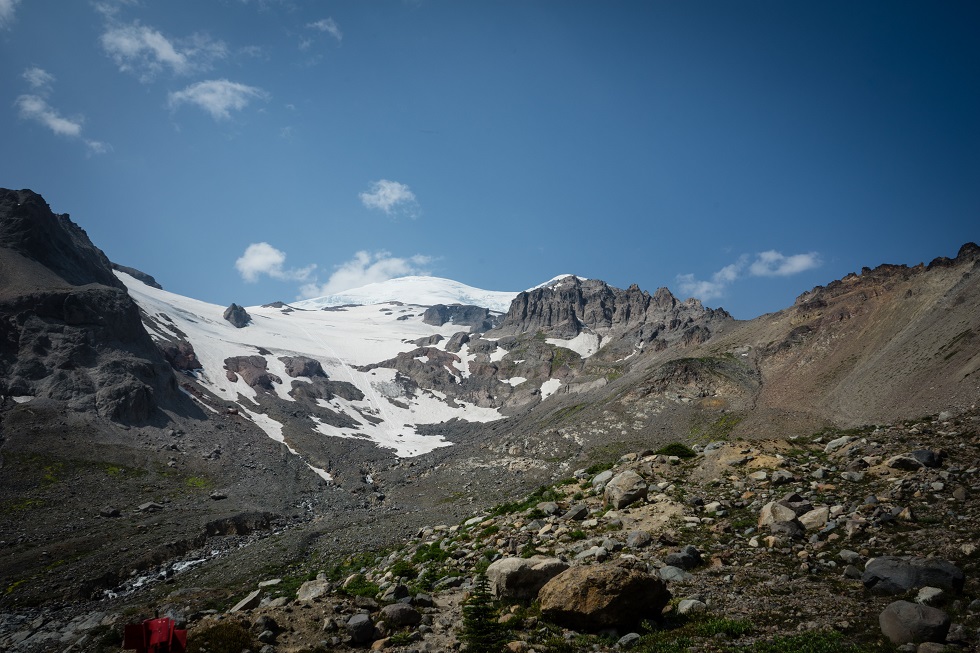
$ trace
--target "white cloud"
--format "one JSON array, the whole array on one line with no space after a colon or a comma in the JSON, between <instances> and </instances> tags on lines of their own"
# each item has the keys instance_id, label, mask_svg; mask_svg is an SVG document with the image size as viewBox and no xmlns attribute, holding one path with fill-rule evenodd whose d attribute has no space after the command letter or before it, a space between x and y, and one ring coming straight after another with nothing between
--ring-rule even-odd
<instances>
[{"instance_id":1,"label":"white cloud","mask_svg":"<svg viewBox=\"0 0 980 653\"><path fill-rule=\"evenodd\" d=\"M188 38L178 41L169 39L157 30L136 22L129 24L111 24L100 38L103 49L115 62L121 71L137 73L142 81L147 81L160 71L168 67L174 74L184 74L195 71L208 69L213 61L227 56L227 48L222 41L214 41L204 34L195 34Z\"/></svg>"},{"instance_id":2,"label":"white cloud","mask_svg":"<svg viewBox=\"0 0 980 653\"><path fill-rule=\"evenodd\" d=\"M61 116L59 112L50 106L45 99L37 95L29 95L25 94L18 97L16 101L21 118L35 121L43 125L56 134L71 137L77 137L81 136L82 123L81 119L71 119Z\"/></svg>"},{"instance_id":3,"label":"white cloud","mask_svg":"<svg viewBox=\"0 0 980 653\"><path fill-rule=\"evenodd\" d=\"M169 93L169 104L172 109L186 103L196 105L209 113L215 120L226 119L230 118L230 110L238 111L244 109L252 99L268 99L268 94L259 88L222 79L204 81L193 84L180 91Z\"/></svg>"},{"instance_id":4,"label":"white cloud","mask_svg":"<svg viewBox=\"0 0 980 653\"><path fill-rule=\"evenodd\" d=\"M383 179L372 183L369 191L360 193L359 196L364 206L368 208L379 209L389 215L398 214L405 214L413 218L418 216L418 204L414 194L407 185L394 181Z\"/></svg>"},{"instance_id":5,"label":"white cloud","mask_svg":"<svg viewBox=\"0 0 980 653\"><path fill-rule=\"evenodd\" d=\"M822 263L819 254L815 252L786 256L774 250L769 250L758 254L756 259L751 265L749 269L750 274L754 276L790 276L817 267Z\"/></svg>"},{"instance_id":6,"label":"white cloud","mask_svg":"<svg viewBox=\"0 0 980 653\"><path fill-rule=\"evenodd\" d=\"M680 291L685 296L696 297L705 302L722 296L729 285L744 277L747 269L747 277L765 277L788 276L818 267L822 263L819 254L815 252L786 256L774 250L756 253L754 258L743 254L736 262L724 267L712 274L710 280L699 280L692 274L681 274L676 277Z\"/></svg>"},{"instance_id":7,"label":"white cloud","mask_svg":"<svg viewBox=\"0 0 980 653\"><path fill-rule=\"evenodd\" d=\"M286 254L265 242L249 244L242 256L236 260L235 267L246 282L256 282L263 274L279 280L289 280L306 281L316 266L312 265L302 268L284 269Z\"/></svg>"},{"instance_id":8,"label":"white cloud","mask_svg":"<svg viewBox=\"0 0 980 653\"><path fill-rule=\"evenodd\" d=\"M420 255L405 258L393 257L390 252L384 251L373 252L360 251L355 254L353 259L344 263L337 267L326 283L320 284L315 282L304 285L301 289L301 298L311 298L338 293L350 289L399 277L413 275L426 275L430 272L424 267L432 261L431 257Z\"/></svg>"},{"instance_id":9,"label":"white cloud","mask_svg":"<svg viewBox=\"0 0 980 653\"><path fill-rule=\"evenodd\" d=\"M30 85L32 89L39 90L50 90L51 84L55 81L55 77L40 67L35 66L25 70L22 76Z\"/></svg>"},{"instance_id":10,"label":"white cloud","mask_svg":"<svg viewBox=\"0 0 980 653\"><path fill-rule=\"evenodd\" d=\"M82 140L92 154L102 154L112 149L108 143L82 138L83 117L66 117L48 103L47 97L50 93L55 77L46 71L36 66L24 70L22 76L36 93L20 95L15 102L21 119L33 121L44 126L57 135L69 138Z\"/></svg>"},{"instance_id":11,"label":"white cloud","mask_svg":"<svg viewBox=\"0 0 980 653\"><path fill-rule=\"evenodd\" d=\"M330 17L307 24L307 27L329 34L339 42L342 42L343 35L338 25L334 19Z\"/></svg>"},{"instance_id":12,"label":"white cloud","mask_svg":"<svg viewBox=\"0 0 980 653\"><path fill-rule=\"evenodd\" d=\"M7 28L13 21L16 8L20 1L21 0L0 0L0 29Z\"/></svg>"}]
</instances>

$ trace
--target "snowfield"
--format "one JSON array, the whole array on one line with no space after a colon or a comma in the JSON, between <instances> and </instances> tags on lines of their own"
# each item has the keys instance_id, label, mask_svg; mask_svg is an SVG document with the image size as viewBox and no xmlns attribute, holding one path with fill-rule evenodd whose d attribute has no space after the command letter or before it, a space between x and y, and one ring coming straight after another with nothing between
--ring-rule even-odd
<instances>
[{"instance_id":1,"label":"snowfield","mask_svg":"<svg viewBox=\"0 0 980 653\"><path fill-rule=\"evenodd\" d=\"M146 325L152 337L159 340L177 337L190 341L202 365L195 377L218 397L234 404L273 439L284 443L282 425L259 411L257 392L241 379L229 381L224 362L229 357L263 355L269 372L284 380L273 387L280 398L290 402L291 379L279 357L302 355L318 360L331 380L350 382L364 394L365 400L353 403L336 397L328 406L351 417L358 425L356 429L341 429L311 419L310 427L326 436L366 439L403 457L419 455L449 444L441 435L419 435L415 426L457 419L487 423L504 417L496 410L458 402L451 405L432 392L422 391L416 396L392 396L403 391L393 382L395 370L379 369L364 373L355 368L388 359L417 347L413 341L439 333L446 338L466 327L448 324L438 328L421 322L425 306L385 300L375 304L337 307L336 302L373 301L381 297L393 297L391 288L402 292L400 296L433 303L478 303L498 308L517 294L483 291L446 280L414 277L394 280L351 291L346 295L292 304L295 309L253 306L246 309L253 321L240 330L222 318L225 308L153 288L121 272L116 273L136 302L151 319ZM460 376L468 374L466 362L471 357L465 347L460 353L463 363L457 366ZM382 420L379 424L365 418L365 413ZM314 468L323 477L327 472Z\"/></svg>"}]
</instances>

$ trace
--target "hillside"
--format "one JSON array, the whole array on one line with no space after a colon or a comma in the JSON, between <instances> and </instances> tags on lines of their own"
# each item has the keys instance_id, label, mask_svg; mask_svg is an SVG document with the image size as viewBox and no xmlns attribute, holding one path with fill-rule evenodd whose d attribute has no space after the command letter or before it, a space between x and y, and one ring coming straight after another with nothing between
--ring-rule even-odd
<instances>
[{"instance_id":1,"label":"hillside","mask_svg":"<svg viewBox=\"0 0 980 653\"><path fill-rule=\"evenodd\" d=\"M222 603L260 577L321 571L355 552L404 549L421 527L446 524L439 534L479 515L486 540L479 548L450 546L445 534L432 539L458 563L459 584L425 587L450 603L439 611L449 622L482 561L539 550L575 564L579 539L600 545L606 527L593 468L633 469L664 497L642 503L642 519L621 518L621 527L639 529L668 547L692 526L707 547L765 548L771 555L751 564L780 567L784 548L807 561L836 539L789 537L784 546L751 546L746 524L775 492L773 473L790 470L794 491L853 520L861 516L862 492L884 496L905 481L921 515L932 501L952 501L934 483L975 490L974 455L980 324L979 247L967 243L956 256L917 266L879 265L803 293L791 307L744 322L661 287L652 292L566 275L519 293L485 291L444 279L408 277L305 302L221 307L170 293L141 271L111 263L67 215L54 215L40 196L29 191L0 191L0 497L1 597L0 644L42 651L51 642L35 634L68 627L50 611L64 605L70 615L114 614L142 602ZM569 511L580 493L596 525L564 529L562 520L543 521L534 532L555 537L529 540L527 527L485 512L566 478L553 501ZM969 503L933 522L921 520L900 538L862 532L863 556L922 549L955 558L958 542L928 545L938 528L957 532L960 518L972 520ZM938 450L950 460L944 468L901 475L878 459L895 448ZM693 497L726 503L736 525L716 532ZM822 447L851 428L864 439L839 461ZM667 445L689 447L701 454L690 464L649 455ZM748 452L719 468L709 446ZM720 608L735 610L714 583L701 589ZM844 471L865 474L855 485L822 482ZM427 651L455 642L448 625ZM663 567L658 556L638 555L647 571ZM766 475L744 480L743 464ZM382 571L398 560L370 559ZM391 580L368 569L369 583ZM34 632L22 626L47 614Z\"/></svg>"}]
</instances>

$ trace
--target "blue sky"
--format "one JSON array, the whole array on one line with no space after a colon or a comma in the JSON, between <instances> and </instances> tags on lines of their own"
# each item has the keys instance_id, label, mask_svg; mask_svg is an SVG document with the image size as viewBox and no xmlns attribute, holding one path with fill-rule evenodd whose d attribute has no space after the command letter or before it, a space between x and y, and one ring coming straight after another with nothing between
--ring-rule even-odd
<instances>
[{"instance_id":1,"label":"blue sky","mask_svg":"<svg viewBox=\"0 0 980 653\"><path fill-rule=\"evenodd\" d=\"M980 5L974 2L711 2L441 1L305 2L285 0L0 0L0 186L33 189L80 224L112 260L151 273L169 290L219 304L285 301L410 273L433 274L490 290L521 290L567 272L654 291L660 285L746 318L787 307L802 291L878 263L924 263L980 236Z\"/></svg>"}]
</instances>

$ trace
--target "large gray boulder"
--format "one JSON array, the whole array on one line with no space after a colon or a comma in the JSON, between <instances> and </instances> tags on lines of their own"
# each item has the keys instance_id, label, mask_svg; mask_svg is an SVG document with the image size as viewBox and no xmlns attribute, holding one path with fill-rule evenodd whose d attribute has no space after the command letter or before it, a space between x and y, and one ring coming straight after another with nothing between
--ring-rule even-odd
<instances>
[{"instance_id":1,"label":"large gray boulder","mask_svg":"<svg viewBox=\"0 0 980 653\"><path fill-rule=\"evenodd\" d=\"M382 608L380 612L380 618L388 625L392 627L398 628L417 625L421 622L422 616L416 609L404 603L393 603Z\"/></svg>"},{"instance_id":2,"label":"large gray boulder","mask_svg":"<svg viewBox=\"0 0 980 653\"><path fill-rule=\"evenodd\" d=\"M949 615L938 609L906 601L897 601L888 605L879 616L879 624L883 634L894 644L901 644L927 642L944 642L949 631L951 622Z\"/></svg>"},{"instance_id":3,"label":"large gray boulder","mask_svg":"<svg viewBox=\"0 0 980 653\"><path fill-rule=\"evenodd\" d=\"M237 328L243 328L251 321L251 317L244 308L234 303L233 303L223 312L223 318Z\"/></svg>"},{"instance_id":4,"label":"large gray boulder","mask_svg":"<svg viewBox=\"0 0 980 653\"><path fill-rule=\"evenodd\" d=\"M569 568L549 581L540 591L539 596L542 616L548 621L577 630L595 631L612 628L631 628L644 620L658 617L671 598L664 581L640 570L626 568L612 564L590 566L577 566Z\"/></svg>"},{"instance_id":5,"label":"large gray boulder","mask_svg":"<svg viewBox=\"0 0 980 653\"><path fill-rule=\"evenodd\" d=\"M634 471L626 470L612 478L606 485L604 491L605 504L613 509L621 509L647 496L648 486L642 477Z\"/></svg>"},{"instance_id":6,"label":"large gray boulder","mask_svg":"<svg viewBox=\"0 0 980 653\"><path fill-rule=\"evenodd\" d=\"M568 568L568 564L560 559L541 556L535 556L530 558L504 558L491 564L486 571L491 593L499 599L534 600L543 586L554 577Z\"/></svg>"},{"instance_id":7,"label":"large gray boulder","mask_svg":"<svg viewBox=\"0 0 980 653\"><path fill-rule=\"evenodd\" d=\"M929 586L956 592L962 591L965 580L963 572L951 562L937 558L904 558L893 556L883 556L870 561L866 566L861 581L868 590L883 594L898 594L913 589Z\"/></svg>"}]
</instances>

